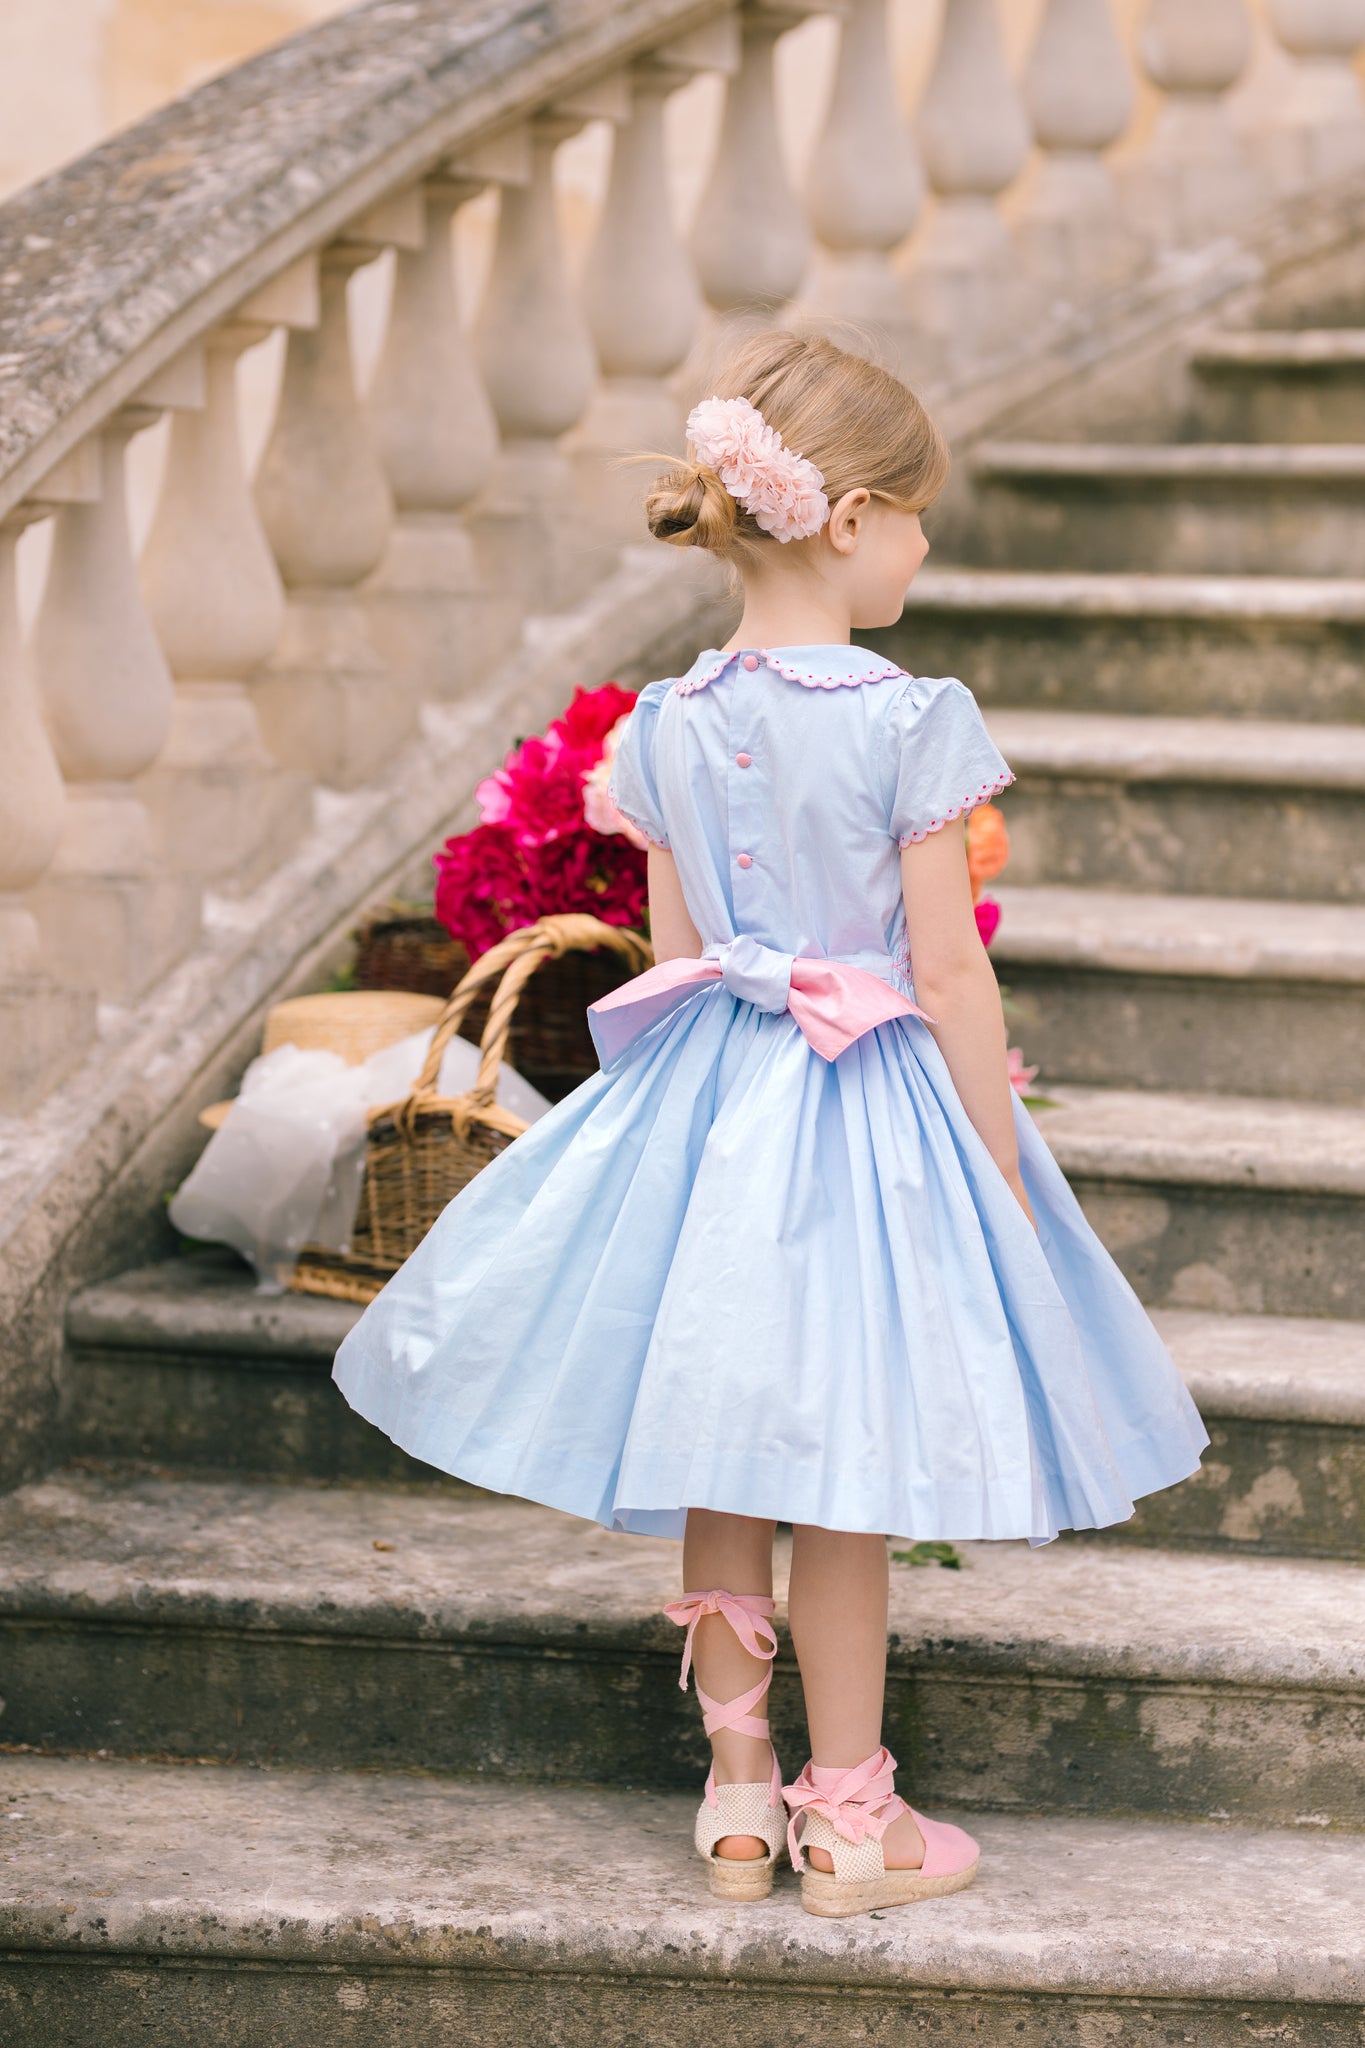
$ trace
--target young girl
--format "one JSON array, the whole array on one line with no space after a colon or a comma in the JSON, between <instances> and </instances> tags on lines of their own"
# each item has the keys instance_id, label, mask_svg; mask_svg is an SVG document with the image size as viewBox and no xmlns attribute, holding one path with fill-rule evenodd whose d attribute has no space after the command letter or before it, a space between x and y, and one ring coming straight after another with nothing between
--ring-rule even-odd
<instances>
[{"instance_id":1,"label":"young girl","mask_svg":"<svg viewBox=\"0 0 1365 2048\"><path fill-rule=\"evenodd\" d=\"M1152 1324L1097 1239L1010 1086L1000 996L973 917L963 818L1013 779L961 682L912 676L850 641L851 631L893 624L927 548L918 517L944 484L948 458L934 424L895 377L823 340L777 333L747 343L688 422L692 454L648 495L648 524L662 541L709 549L743 578L744 612L730 643L642 691L615 758L613 799L647 837L655 967L593 1008L602 1069L486 1169L447 1211L341 1347L335 1376L351 1404L410 1452L469 1481L627 1530L683 1536L683 1598L665 1611L684 1627L714 1759L695 1833L715 1893L734 1900L762 1898L788 1845L809 1912L843 1916L960 1889L976 1873L976 1843L898 1799L881 1731L887 1619L887 1538L1030 1540L1126 1519L1136 1497L1190 1475L1208 1436ZM785 1789L761 1710L776 1652L771 1549L776 1521L794 1524L788 1609L813 1755Z\"/></svg>"}]
</instances>

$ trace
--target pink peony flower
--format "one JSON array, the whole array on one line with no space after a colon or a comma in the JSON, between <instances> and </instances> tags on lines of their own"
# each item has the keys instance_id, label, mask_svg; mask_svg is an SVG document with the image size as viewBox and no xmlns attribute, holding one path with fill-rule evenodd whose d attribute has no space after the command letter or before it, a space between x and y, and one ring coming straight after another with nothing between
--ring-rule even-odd
<instances>
[{"instance_id":1,"label":"pink peony flower","mask_svg":"<svg viewBox=\"0 0 1365 2048\"><path fill-rule=\"evenodd\" d=\"M1036 1065L1025 1067L1023 1063L1023 1053L1019 1047L1009 1047L1007 1051L1008 1071L1011 1086L1021 1095L1025 1094L1038 1073L1039 1069Z\"/></svg>"},{"instance_id":2,"label":"pink peony flower","mask_svg":"<svg viewBox=\"0 0 1365 2048\"><path fill-rule=\"evenodd\" d=\"M553 912L590 911L609 923L639 927L645 921L647 902L645 841L611 804L606 784L620 729L634 704L635 694L610 682L594 690L578 689L566 711L542 734L524 740L509 753L503 767L477 787L481 821L472 831L454 836L436 856L435 913L475 959L509 931Z\"/></svg>"},{"instance_id":3,"label":"pink peony flower","mask_svg":"<svg viewBox=\"0 0 1365 2048\"><path fill-rule=\"evenodd\" d=\"M432 858L436 873L434 912L453 937L464 946L473 960L517 926L533 921L538 914L515 834L504 824L481 824L471 831L454 837Z\"/></svg>"},{"instance_id":4,"label":"pink peony flower","mask_svg":"<svg viewBox=\"0 0 1365 2048\"><path fill-rule=\"evenodd\" d=\"M1001 913L999 904L991 899L983 898L975 904L975 917L978 930L984 945L989 946L1000 923Z\"/></svg>"},{"instance_id":5,"label":"pink peony flower","mask_svg":"<svg viewBox=\"0 0 1365 2048\"><path fill-rule=\"evenodd\" d=\"M586 821L594 830L605 835L621 834L635 847L647 851L649 840L617 807L610 794L610 783L617 746L629 714L621 718L604 739L602 757L586 775L584 781L584 813Z\"/></svg>"},{"instance_id":6,"label":"pink peony flower","mask_svg":"<svg viewBox=\"0 0 1365 2048\"><path fill-rule=\"evenodd\" d=\"M582 827L582 776L592 757L584 750L568 749L560 736L542 737L529 738L510 754L504 767L480 785L476 793L483 823L508 825L521 843L527 846Z\"/></svg>"},{"instance_id":7,"label":"pink peony flower","mask_svg":"<svg viewBox=\"0 0 1365 2048\"><path fill-rule=\"evenodd\" d=\"M578 687L566 712L551 723L547 737L559 737L571 749L599 752L609 735L613 733L634 707L637 694L611 681L591 690Z\"/></svg>"}]
</instances>

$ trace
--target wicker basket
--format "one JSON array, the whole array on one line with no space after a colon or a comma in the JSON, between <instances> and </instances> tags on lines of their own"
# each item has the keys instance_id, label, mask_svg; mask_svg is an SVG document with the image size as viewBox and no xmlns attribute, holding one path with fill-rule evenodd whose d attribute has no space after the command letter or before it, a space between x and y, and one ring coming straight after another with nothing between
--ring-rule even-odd
<instances>
[{"instance_id":1,"label":"wicker basket","mask_svg":"<svg viewBox=\"0 0 1365 2048\"><path fill-rule=\"evenodd\" d=\"M527 1127L493 1099L518 999L544 961L604 948L631 974L644 971L653 956L642 936L579 914L551 916L512 934L480 958L453 993L434 1035L425 1064L407 1100L370 1112L365 1172L350 1253L337 1254L312 1245L303 1249L290 1284L294 1291L368 1303L413 1251L450 1201ZM443 1052L482 992L492 991L475 1086L457 1098L441 1098L436 1092Z\"/></svg>"},{"instance_id":2,"label":"wicker basket","mask_svg":"<svg viewBox=\"0 0 1365 2048\"><path fill-rule=\"evenodd\" d=\"M448 999L470 965L466 951L426 908L394 902L372 911L356 930L355 986L361 990L406 990Z\"/></svg>"},{"instance_id":3,"label":"wicker basket","mask_svg":"<svg viewBox=\"0 0 1365 2048\"><path fill-rule=\"evenodd\" d=\"M589 1006L621 984L632 971L618 951L600 950L544 956L514 1015L506 1057L528 1081L553 1102L562 1098L598 1068L586 1016ZM372 913L358 928L355 979L360 990L411 990L448 997L470 968L467 953L428 912L394 903ZM491 988L483 985L460 1023L460 1034L475 1043L482 1043Z\"/></svg>"}]
</instances>

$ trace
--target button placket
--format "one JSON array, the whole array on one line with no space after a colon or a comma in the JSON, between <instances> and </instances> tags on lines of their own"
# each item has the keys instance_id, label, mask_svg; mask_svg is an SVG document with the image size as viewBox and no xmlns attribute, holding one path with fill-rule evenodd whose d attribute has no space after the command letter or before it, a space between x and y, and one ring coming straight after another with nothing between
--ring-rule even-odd
<instances>
[{"instance_id":1,"label":"button placket","mask_svg":"<svg viewBox=\"0 0 1365 2048\"><path fill-rule=\"evenodd\" d=\"M731 830L734 837L751 828L754 821L748 814L752 806L736 796L731 799ZM755 673L762 666L759 652L750 651L741 656L741 670L749 674ZM754 865L752 852L746 848L733 854L735 866L742 872L750 871ZM739 747L732 755L733 764L742 771L753 766L751 753ZM741 692L736 701L736 710L743 699ZM741 815L737 821L735 814L737 807Z\"/></svg>"}]
</instances>

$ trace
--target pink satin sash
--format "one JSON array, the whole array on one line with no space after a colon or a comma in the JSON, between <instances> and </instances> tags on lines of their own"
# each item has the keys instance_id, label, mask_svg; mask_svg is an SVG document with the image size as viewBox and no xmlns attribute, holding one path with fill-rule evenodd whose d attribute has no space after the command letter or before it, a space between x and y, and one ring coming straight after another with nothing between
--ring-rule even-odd
<instances>
[{"instance_id":1,"label":"pink satin sash","mask_svg":"<svg viewBox=\"0 0 1365 2048\"><path fill-rule=\"evenodd\" d=\"M850 1044L877 1025L898 1016L914 1016L930 1022L923 1011L879 977L846 961L796 956L792 961L785 1005L813 1050L829 1062L838 1057ZM706 958L679 958L660 963L590 1006L588 1019L604 1066L614 1059L642 1032L703 983L726 979L720 960Z\"/></svg>"}]
</instances>

